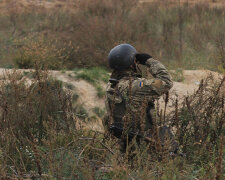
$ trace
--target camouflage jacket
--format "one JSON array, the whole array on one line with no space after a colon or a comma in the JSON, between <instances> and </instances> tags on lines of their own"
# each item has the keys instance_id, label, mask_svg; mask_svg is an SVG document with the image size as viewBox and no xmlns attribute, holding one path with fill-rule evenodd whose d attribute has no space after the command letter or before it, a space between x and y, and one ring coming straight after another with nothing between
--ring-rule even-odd
<instances>
[{"instance_id":1,"label":"camouflage jacket","mask_svg":"<svg viewBox=\"0 0 225 180\"><path fill-rule=\"evenodd\" d=\"M148 121L146 117L146 110L149 103L154 104L154 100L159 98L163 94L169 91L173 84L171 77L165 67L158 61L151 58L146 61L146 65L137 65L137 73L132 72L134 71L129 70L118 72L112 72L111 78L118 79L117 83L108 83L106 91L106 102L107 117L103 124L107 126L110 124L114 124L121 127L128 127L134 130L145 130L149 128Z\"/></svg>"}]
</instances>

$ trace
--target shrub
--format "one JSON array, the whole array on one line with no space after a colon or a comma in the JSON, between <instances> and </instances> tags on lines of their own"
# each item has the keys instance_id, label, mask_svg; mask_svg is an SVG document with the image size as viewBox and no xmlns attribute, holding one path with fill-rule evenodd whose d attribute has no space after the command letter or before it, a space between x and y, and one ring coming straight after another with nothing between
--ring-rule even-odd
<instances>
[{"instance_id":1,"label":"shrub","mask_svg":"<svg viewBox=\"0 0 225 180\"><path fill-rule=\"evenodd\" d=\"M72 56L74 56L75 51L72 45L71 46L71 42L65 43L60 47L57 43L57 41L49 40L47 41L43 34L42 36L34 37L28 37L16 41L14 42L18 45L16 46L21 46L18 50L18 51L13 58L14 61L18 68L28 69L29 68L35 68L36 65L51 69L61 69L66 68L66 67L71 65L71 60Z\"/></svg>"}]
</instances>

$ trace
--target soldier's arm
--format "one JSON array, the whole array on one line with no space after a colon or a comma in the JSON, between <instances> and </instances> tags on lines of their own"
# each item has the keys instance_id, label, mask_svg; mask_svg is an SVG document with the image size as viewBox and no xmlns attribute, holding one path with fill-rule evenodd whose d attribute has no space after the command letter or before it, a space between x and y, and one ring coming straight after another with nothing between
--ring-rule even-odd
<instances>
[{"instance_id":1,"label":"soldier's arm","mask_svg":"<svg viewBox=\"0 0 225 180\"><path fill-rule=\"evenodd\" d=\"M152 58L151 58L146 61L146 66L149 67L149 70L152 75L153 75L154 79L155 79L153 84L151 85L154 86L158 89L159 96L169 91L169 89L171 89L173 85L173 82L171 77L168 71L162 63L157 60L155 60Z\"/></svg>"},{"instance_id":2,"label":"soldier's arm","mask_svg":"<svg viewBox=\"0 0 225 180\"><path fill-rule=\"evenodd\" d=\"M133 92L132 94L135 101L138 101L143 99L144 98L148 100L149 102L152 98L153 99L157 98L163 94L168 92L169 90L173 85L173 83L170 75L164 65L163 65L158 61L151 58L146 61L145 66L147 66L152 76L150 77L144 77L136 79L133 83Z\"/></svg>"}]
</instances>

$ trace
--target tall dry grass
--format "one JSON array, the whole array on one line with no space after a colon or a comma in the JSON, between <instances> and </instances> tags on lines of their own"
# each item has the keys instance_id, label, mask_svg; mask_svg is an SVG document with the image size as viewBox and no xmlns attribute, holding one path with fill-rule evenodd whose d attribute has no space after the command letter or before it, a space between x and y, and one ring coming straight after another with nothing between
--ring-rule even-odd
<instances>
[{"instance_id":1,"label":"tall dry grass","mask_svg":"<svg viewBox=\"0 0 225 180\"><path fill-rule=\"evenodd\" d=\"M193 95L185 97L183 100L169 99L169 101L174 101L174 111L167 117L160 116L154 123L154 127L156 132L156 137L151 137L152 141L146 141L142 140L138 143L133 139L127 147L127 151L124 155L120 155L117 139L105 136L101 133L88 130L78 126L79 122L74 108L71 94L63 89L60 82L54 80L49 77L47 71L37 68L33 73L32 78L27 80L23 75L17 71L9 72L5 74L8 80L1 82L0 89L0 177L3 179L24 179L28 178L55 179L161 179L185 179L194 178L203 179L224 178L224 155L222 150L223 146L224 126L224 78L217 83L210 77L202 81L200 87ZM157 137L157 133L159 125L166 125L174 129L175 137L180 146L178 151L178 155L170 154L169 150L170 142L166 140L163 147L159 147L160 143Z\"/></svg>"},{"instance_id":2,"label":"tall dry grass","mask_svg":"<svg viewBox=\"0 0 225 180\"><path fill-rule=\"evenodd\" d=\"M157 1L142 4L135 0L114 0L80 1L74 0L74 3L70 7L62 6L51 8L34 5L27 8L18 8L17 3L9 3L9 10L0 15L1 28L0 35L0 40L3 46L1 50L1 61L3 65L12 64L13 58L18 66L19 64L20 54L26 53L24 46L32 46L32 41L37 41L37 38L42 34L47 42L50 55L52 44L57 46L57 50L63 49L65 45L72 41L71 48L66 48L60 56L64 56L63 61L63 67L70 69L77 67L107 66L107 54L111 48L120 43L129 43L133 45L141 52L148 52L171 68L178 67L189 69L193 69L204 68L223 72L224 66L224 24L224 7L211 7L206 4L201 4L191 5L187 3L183 3L179 5L171 6L169 2L161 3ZM27 37L34 37L30 42L16 44L14 40L22 39ZM56 64L59 60L58 57L54 57ZM60 69L62 67L58 66L50 68ZM36 50L41 52L41 47ZM41 61L45 61L44 57Z\"/></svg>"}]
</instances>

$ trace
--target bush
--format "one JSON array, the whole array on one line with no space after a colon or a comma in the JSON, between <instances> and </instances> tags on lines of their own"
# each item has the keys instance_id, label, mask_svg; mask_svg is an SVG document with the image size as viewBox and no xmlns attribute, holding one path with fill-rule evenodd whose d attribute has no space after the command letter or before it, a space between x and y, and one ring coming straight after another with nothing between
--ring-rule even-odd
<instances>
[{"instance_id":1,"label":"bush","mask_svg":"<svg viewBox=\"0 0 225 180\"><path fill-rule=\"evenodd\" d=\"M43 68L56 69L63 69L69 67L71 64L71 58L72 60L75 53L75 51L71 43L72 42L65 43L60 47L57 43L57 41L49 40L47 41L43 35L40 36L36 37L29 37L15 41L18 47L19 45L18 51L13 58L13 60L18 68L26 69L31 68L35 68L35 66L38 66Z\"/></svg>"}]
</instances>

